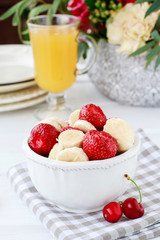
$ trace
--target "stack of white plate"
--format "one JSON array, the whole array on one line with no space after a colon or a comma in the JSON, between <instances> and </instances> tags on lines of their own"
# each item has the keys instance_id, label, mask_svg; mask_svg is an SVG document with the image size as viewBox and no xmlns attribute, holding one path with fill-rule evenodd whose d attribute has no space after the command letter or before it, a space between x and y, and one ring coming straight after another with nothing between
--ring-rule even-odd
<instances>
[{"instance_id":1,"label":"stack of white plate","mask_svg":"<svg viewBox=\"0 0 160 240\"><path fill-rule=\"evenodd\" d=\"M24 108L43 102L46 98L47 92L39 88L36 84L34 78L33 62L33 58L31 46L23 45L0 45L0 112L9 111Z\"/></svg>"}]
</instances>

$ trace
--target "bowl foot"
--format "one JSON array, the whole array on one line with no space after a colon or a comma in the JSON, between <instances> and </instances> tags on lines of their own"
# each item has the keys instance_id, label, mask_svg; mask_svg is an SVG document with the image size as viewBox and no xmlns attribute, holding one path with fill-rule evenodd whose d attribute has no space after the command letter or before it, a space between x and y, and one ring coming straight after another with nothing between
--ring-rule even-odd
<instances>
[{"instance_id":1,"label":"bowl foot","mask_svg":"<svg viewBox=\"0 0 160 240\"><path fill-rule=\"evenodd\" d=\"M64 207L60 205L56 205L57 207L67 212L74 213L82 214L86 213L90 213L97 212L102 210L104 206L97 208L93 209L85 210L72 209Z\"/></svg>"}]
</instances>

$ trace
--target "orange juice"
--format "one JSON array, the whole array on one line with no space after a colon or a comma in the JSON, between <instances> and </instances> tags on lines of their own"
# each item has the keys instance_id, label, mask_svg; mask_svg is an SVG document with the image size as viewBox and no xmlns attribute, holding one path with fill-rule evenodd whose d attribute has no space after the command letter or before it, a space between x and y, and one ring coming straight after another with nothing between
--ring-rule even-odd
<instances>
[{"instance_id":1,"label":"orange juice","mask_svg":"<svg viewBox=\"0 0 160 240\"><path fill-rule=\"evenodd\" d=\"M33 51L35 67L35 78L37 83L41 88L54 93L58 93L63 91L71 86L75 82L76 76L76 69L78 45L76 38L78 34L78 30L74 27L59 29L51 29L53 28L47 29L33 29L30 31L30 35Z\"/></svg>"}]
</instances>

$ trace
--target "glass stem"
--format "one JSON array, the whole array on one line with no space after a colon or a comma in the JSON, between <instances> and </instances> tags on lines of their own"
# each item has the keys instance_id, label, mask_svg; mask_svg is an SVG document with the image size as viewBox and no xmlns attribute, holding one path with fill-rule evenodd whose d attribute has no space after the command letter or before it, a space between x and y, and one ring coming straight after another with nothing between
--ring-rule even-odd
<instances>
[{"instance_id":1,"label":"glass stem","mask_svg":"<svg viewBox=\"0 0 160 240\"><path fill-rule=\"evenodd\" d=\"M64 105L65 101L64 93L60 93L54 94L56 93L49 92L47 98L47 102L49 106L49 108L53 109L54 110L58 110Z\"/></svg>"}]
</instances>

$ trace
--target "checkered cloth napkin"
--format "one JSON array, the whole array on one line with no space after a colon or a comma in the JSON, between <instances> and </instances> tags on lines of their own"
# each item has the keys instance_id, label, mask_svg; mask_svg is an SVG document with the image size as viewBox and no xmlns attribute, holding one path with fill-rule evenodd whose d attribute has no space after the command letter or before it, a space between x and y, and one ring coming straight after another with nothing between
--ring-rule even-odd
<instances>
[{"instance_id":1,"label":"checkered cloth napkin","mask_svg":"<svg viewBox=\"0 0 160 240\"><path fill-rule=\"evenodd\" d=\"M141 138L142 142L141 150L140 150L136 175L134 179L139 186L142 192L143 202L145 213L143 217L134 220L130 220L123 216L118 223L109 223L104 220L102 215L102 211L86 214L77 214L66 212L58 208L51 202L43 198L37 191L33 185L29 176L26 163L17 165L11 168L8 173L9 179L16 193L33 212L50 232L54 239L63 240L92 240L90 239L98 240L121 239L128 240L139 239L143 240L156 237L160 235L160 161L160 149L152 143L142 130L138 130L138 133ZM139 199L138 191L132 183L131 188L122 196L118 200L122 201L129 197L134 197Z\"/></svg>"}]
</instances>

